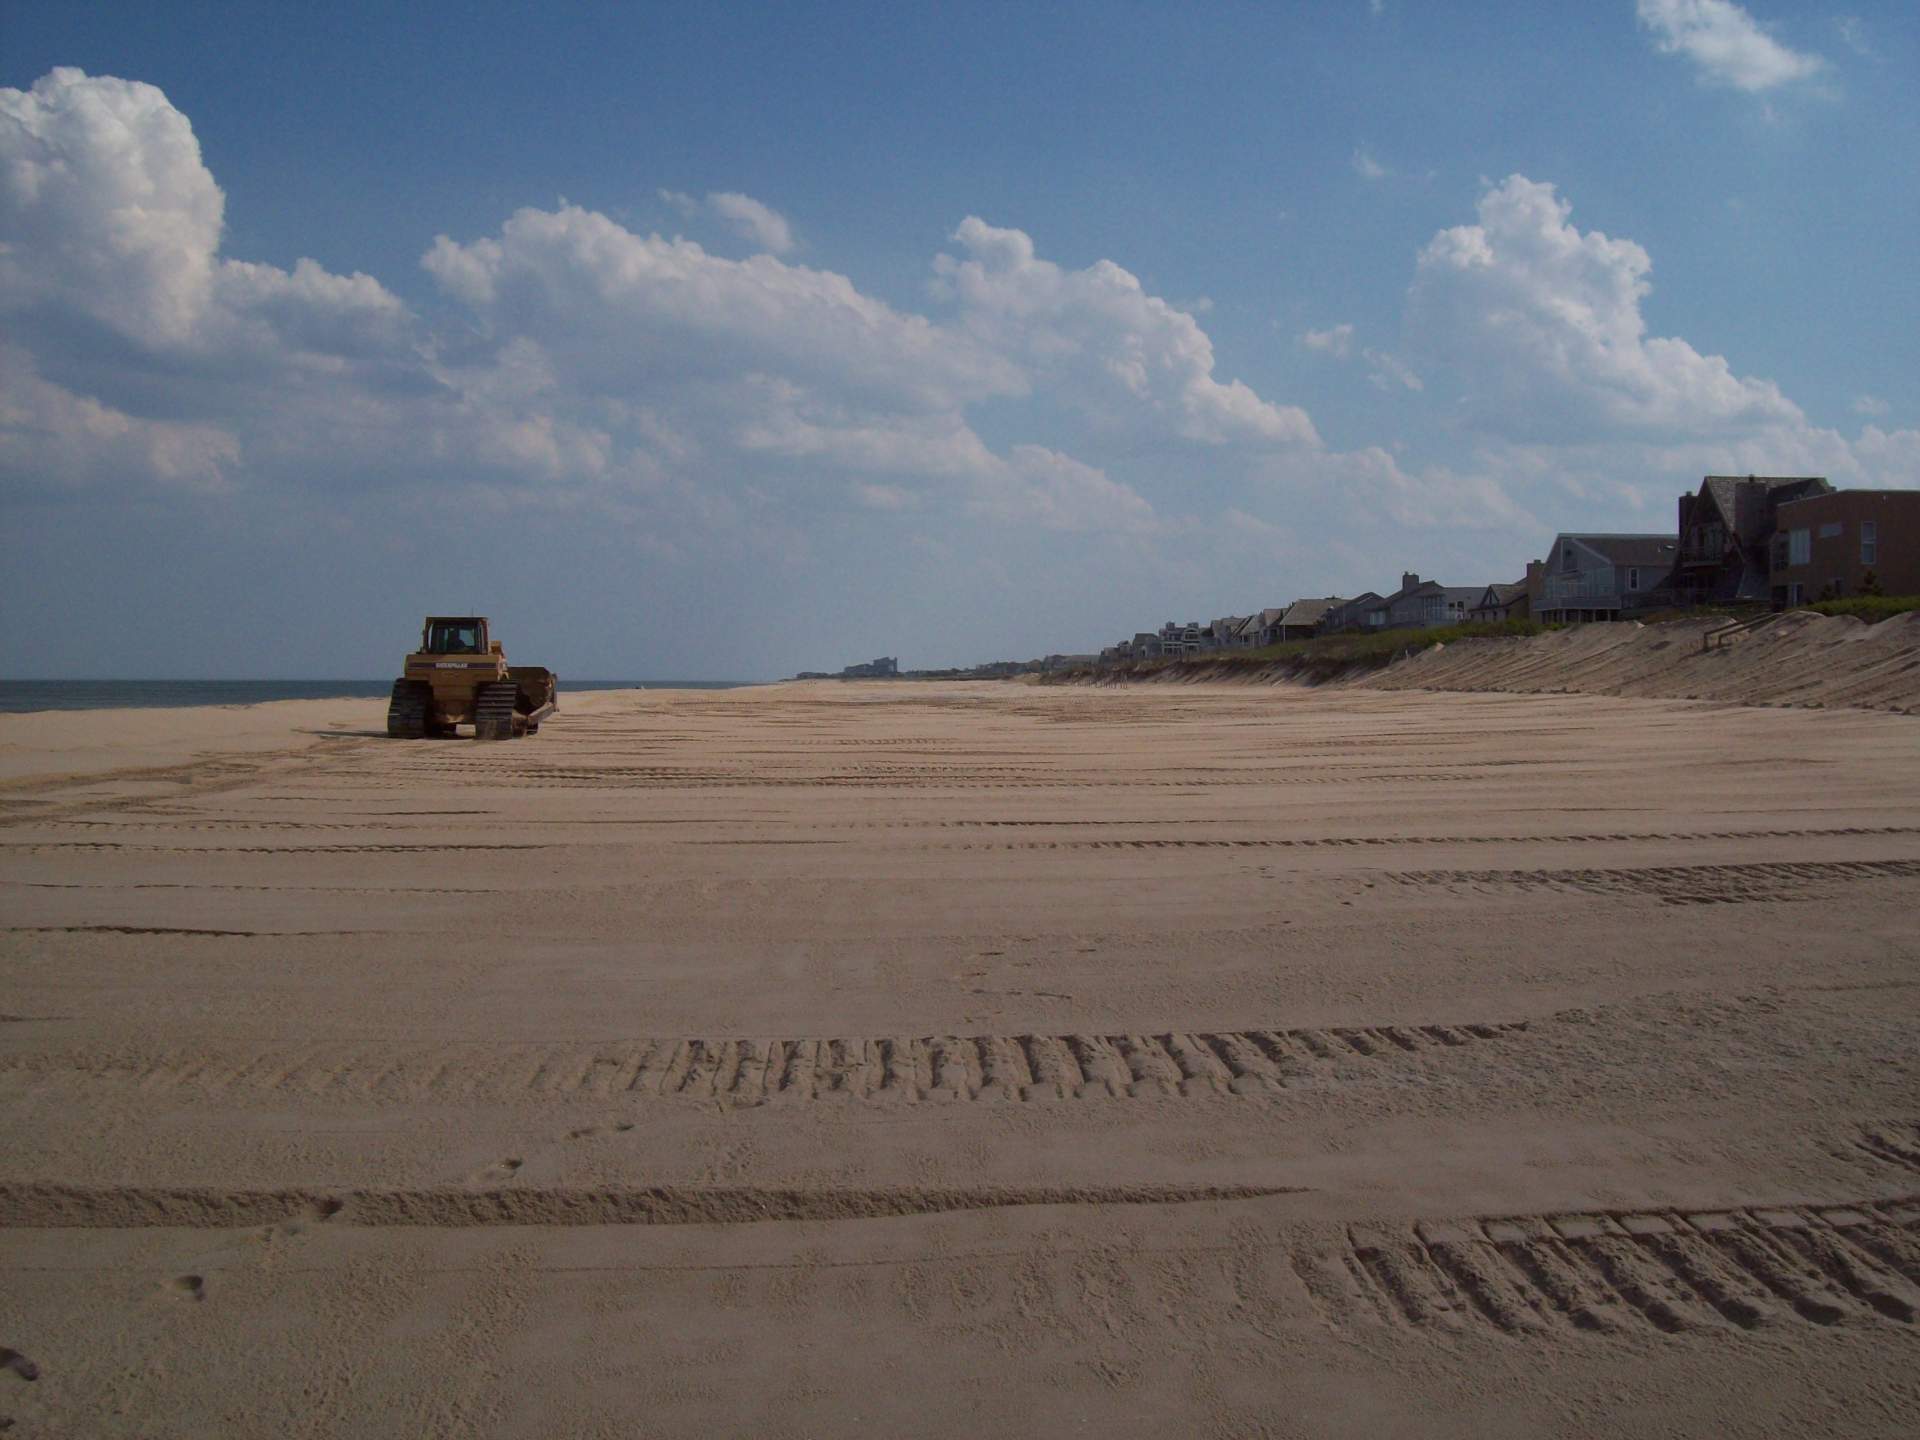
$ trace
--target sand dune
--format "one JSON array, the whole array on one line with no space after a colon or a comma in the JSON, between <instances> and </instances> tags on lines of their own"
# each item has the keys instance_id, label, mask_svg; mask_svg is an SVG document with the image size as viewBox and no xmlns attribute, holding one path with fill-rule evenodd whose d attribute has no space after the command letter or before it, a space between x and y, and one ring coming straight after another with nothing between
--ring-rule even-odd
<instances>
[{"instance_id":1,"label":"sand dune","mask_svg":"<svg viewBox=\"0 0 1920 1440\"><path fill-rule=\"evenodd\" d=\"M1635 625L1588 625L1526 638L1473 640L1427 649L1356 683L1366 688L1566 693L1717 700L1745 704L1869 707L1905 711L1920 710L1920 611L1870 626L1852 617L1828 617L1804 611L1788 613L1756 629L1705 648L1702 638L1726 621L1683 621L1649 627Z\"/></svg>"},{"instance_id":2,"label":"sand dune","mask_svg":"<svg viewBox=\"0 0 1920 1440\"><path fill-rule=\"evenodd\" d=\"M1625 627L1419 656L1378 681L1624 689L1718 676L1714 701L1292 686L796 685L734 692L582 694L527 742L388 742L368 701L0 720L0 1414L18 1435L1009 1434L1890 1435L1920 1428L1911 1374L1920 1333L1919 754L1912 717L1851 706L1897 700L1901 630L1787 623L1701 661ZM1769 692L1828 710L1725 704L1762 657L1841 652L1861 688Z\"/></svg>"}]
</instances>

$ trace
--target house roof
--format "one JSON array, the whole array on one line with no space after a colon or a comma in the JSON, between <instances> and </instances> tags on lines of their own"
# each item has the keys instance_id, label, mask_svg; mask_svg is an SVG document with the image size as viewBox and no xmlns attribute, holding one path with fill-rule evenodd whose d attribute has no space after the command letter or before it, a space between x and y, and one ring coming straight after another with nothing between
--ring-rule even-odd
<instances>
[{"instance_id":1,"label":"house roof","mask_svg":"<svg viewBox=\"0 0 1920 1440\"><path fill-rule=\"evenodd\" d=\"M1470 604L1477 602L1484 593L1486 586L1445 586L1433 580L1423 580L1411 586L1405 587L1385 599L1389 606L1417 596L1440 597L1448 601L1463 600Z\"/></svg>"},{"instance_id":2,"label":"house roof","mask_svg":"<svg viewBox=\"0 0 1920 1440\"><path fill-rule=\"evenodd\" d=\"M1741 487L1751 485L1762 487L1763 493L1777 501L1829 492L1833 488L1823 477L1791 476L1710 476L1703 478L1701 491L1711 498L1729 529L1738 530L1737 499ZM1798 495L1780 493L1800 490Z\"/></svg>"},{"instance_id":3,"label":"house roof","mask_svg":"<svg viewBox=\"0 0 1920 1440\"><path fill-rule=\"evenodd\" d=\"M1317 624L1330 611L1345 603L1341 597L1328 596L1315 599L1299 599L1288 606L1280 617L1280 623L1290 626L1303 626Z\"/></svg>"},{"instance_id":4,"label":"house roof","mask_svg":"<svg viewBox=\"0 0 1920 1440\"><path fill-rule=\"evenodd\" d=\"M1556 540L1556 545L1571 540L1600 555L1613 565L1649 568L1671 566L1677 554L1677 536L1668 534L1586 533L1563 532Z\"/></svg>"},{"instance_id":5,"label":"house roof","mask_svg":"<svg viewBox=\"0 0 1920 1440\"><path fill-rule=\"evenodd\" d=\"M1479 603L1483 606L1490 604L1504 606L1529 592L1525 581L1508 584L1492 584L1485 588Z\"/></svg>"}]
</instances>

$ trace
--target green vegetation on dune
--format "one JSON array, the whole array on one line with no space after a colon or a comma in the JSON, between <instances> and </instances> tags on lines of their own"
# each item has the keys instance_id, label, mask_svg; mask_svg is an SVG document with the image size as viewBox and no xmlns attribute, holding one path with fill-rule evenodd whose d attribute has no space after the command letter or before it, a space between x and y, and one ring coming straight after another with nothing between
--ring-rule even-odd
<instances>
[{"instance_id":1,"label":"green vegetation on dune","mask_svg":"<svg viewBox=\"0 0 1920 1440\"><path fill-rule=\"evenodd\" d=\"M1307 678L1355 668L1382 667L1400 656L1432 646L1465 639L1526 637L1554 628L1531 621L1517 621L1474 623L1426 629L1404 629L1344 634L1285 642L1252 650L1216 651L1177 657L1166 657L1098 667L1084 667L1047 677L1065 679L1093 676L1140 679L1164 673L1179 674L1185 672L1230 675L1280 668Z\"/></svg>"},{"instance_id":2,"label":"green vegetation on dune","mask_svg":"<svg viewBox=\"0 0 1920 1440\"><path fill-rule=\"evenodd\" d=\"M1438 645L1476 639L1521 638L1573 627L1523 620L1494 623L1475 623L1433 628L1357 632L1285 642L1253 650L1219 651L1079 668L1047 674L1042 682L1085 679L1222 678L1269 671L1311 683L1350 671L1382 668L1400 657ZM1852 616L1870 624L1920 609L1920 596L1887 597L1869 596L1814 602L1800 608L1822 614ZM1656 625L1681 621L1757 619L1771 613L1766 606L1730 604L1647 612L1636 617L1641 624Z\"/></svg>"},{"instance_id":3,"label":"green vegetation on dune","mask_svg":"<svg viewBox=\"0 0 1920 1440\"><path fill-rule=\"evenodd\" d=\"M1903 596L1864 596L1818 601L1803 607L1821 614L1832 616L1853 616L1869 624L1920 609L1920 595Z\"/></svg>"}]
</instances>

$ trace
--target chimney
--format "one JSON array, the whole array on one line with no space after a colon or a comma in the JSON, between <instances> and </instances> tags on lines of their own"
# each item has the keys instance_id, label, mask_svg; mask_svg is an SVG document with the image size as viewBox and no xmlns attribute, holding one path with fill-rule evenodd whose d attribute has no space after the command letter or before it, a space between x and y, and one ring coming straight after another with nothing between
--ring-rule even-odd
<instances>
[{"instance_id":1,"label":"chimney","mask_svg":"<svg viewBox=\"0 0 1920 1440\"><path fill-rule=\"evenodd\" d=\"M1403 572L1401 590L1408 590L1420 584L1420 577L1415 572Z\"/></svg>"}]
</instances>

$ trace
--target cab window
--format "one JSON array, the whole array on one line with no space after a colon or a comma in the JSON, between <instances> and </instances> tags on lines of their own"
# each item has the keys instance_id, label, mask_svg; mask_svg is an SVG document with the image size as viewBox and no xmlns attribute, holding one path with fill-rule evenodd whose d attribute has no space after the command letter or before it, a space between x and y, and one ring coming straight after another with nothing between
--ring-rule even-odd
<instances>
[{"instance_id":1,"label":"cab window","mask_svg":"<svg viewBox=\"0 0 1920 1440\"><path fill-rule=\"evenodd\" d=\"M442 621L433 623L429 628L427 652L439 654L480 653L478 623L470 621Z\"/></svg>"}]
</instances>

